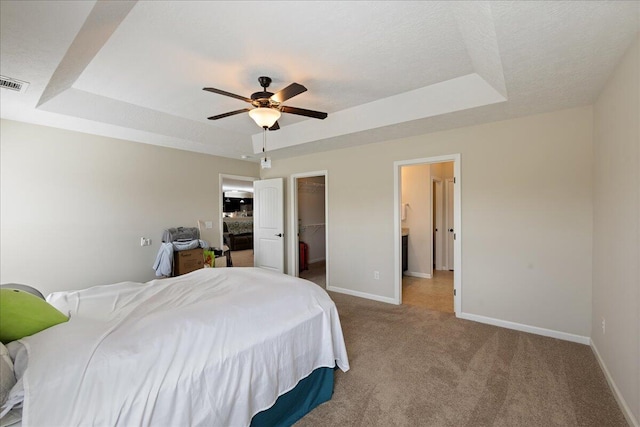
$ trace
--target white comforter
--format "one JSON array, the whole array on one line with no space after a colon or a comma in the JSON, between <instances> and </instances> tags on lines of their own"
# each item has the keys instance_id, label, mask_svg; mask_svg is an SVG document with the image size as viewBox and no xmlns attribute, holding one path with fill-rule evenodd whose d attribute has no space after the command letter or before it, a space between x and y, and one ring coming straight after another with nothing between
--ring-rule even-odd
<instances>
[{"instance_id":1,"label":"white comforter","mask_svg":"<svg viewBox=\"0 0 640 427\"><path fill-rule=\"evenodd\" d=\"M271 406L278 396L289 390L316 368L338 366L344 371L350 369L336 307L324 290L309 282L280 274L253 268L201 269L188 275L141 284L130 282L50 295L47 300L62 311L71 313L70 321L22 340L28 352L29 364L24 376L25 396L22 425L71 426L82 425L247 426L254 414Z\"/></svg>"}]
</instances>

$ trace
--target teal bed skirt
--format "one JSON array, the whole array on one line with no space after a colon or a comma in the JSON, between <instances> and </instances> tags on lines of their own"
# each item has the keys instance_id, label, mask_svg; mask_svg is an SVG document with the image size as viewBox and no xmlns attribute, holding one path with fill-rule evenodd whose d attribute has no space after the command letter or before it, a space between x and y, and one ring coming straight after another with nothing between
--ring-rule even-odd
<instances>
[{"instance_id":1,"label":"teal bed skirt","mask_svg":"<svg viewBox=\"0 0 640 427\"><path fill-rule=\"evenodd\" d=\"M317 406L322 403L331 399L333 391L334 381L334 368L329 368L323 367L315 370L307 377L301 380L293 389L279 397L273 406L268 409L258 413L252 418L251 427L287 427L292 425Z\"/></svg>"}]
</instances>

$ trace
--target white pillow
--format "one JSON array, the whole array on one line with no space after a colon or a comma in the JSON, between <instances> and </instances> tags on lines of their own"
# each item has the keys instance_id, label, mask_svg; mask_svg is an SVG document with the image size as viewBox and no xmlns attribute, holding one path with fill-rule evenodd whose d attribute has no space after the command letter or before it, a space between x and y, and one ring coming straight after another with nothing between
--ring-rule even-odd
<instances>
[{"instance_id":1,"label":"white pillow","mask_svg":"<svg viewBox=\"0 0 640 427\"><path fill-rule=\"evenodd\" d=\"M4 404L11 390L16 383L16 379L14 373L13 364L8 351L4 344L0 343L0 407Z\"/></svg>"}]
</instances>

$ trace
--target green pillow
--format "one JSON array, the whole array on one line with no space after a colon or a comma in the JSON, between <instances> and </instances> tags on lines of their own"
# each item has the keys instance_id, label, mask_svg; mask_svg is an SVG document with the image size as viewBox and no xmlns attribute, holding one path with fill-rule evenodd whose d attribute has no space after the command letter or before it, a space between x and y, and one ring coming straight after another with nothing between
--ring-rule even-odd
<instances>
[{"instance_id":1,"label":"green pillow","mask_svg":"<svg viewBox=\"0 0 640 427\"><path fill-rule=\"evenodd\" d=\"M34 295L18 289L12 289L4 288L0 290L0 342L7 343L34 334L55 325L68 321L67 317L51 305L44 300Z\"/></svg>"}]
</instances>

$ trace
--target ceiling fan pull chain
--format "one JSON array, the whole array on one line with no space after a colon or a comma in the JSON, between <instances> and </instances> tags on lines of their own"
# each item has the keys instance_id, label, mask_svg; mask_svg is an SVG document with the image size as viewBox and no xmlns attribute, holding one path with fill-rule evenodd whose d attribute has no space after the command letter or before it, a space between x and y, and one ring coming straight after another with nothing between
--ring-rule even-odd
<instances>
[{"instance_id":1,"label":"ceiling fan pull chain","mask_svg":"<svg viewBox=\"0 0 640 427\"><path fill-rule=\"evenodd\" d=\"M267 129L265 126L263 129L263 149L262 147L263 157L267 158L266 157L265 153L266 141L266 137Z\"/></svg>"},{"instance_id":2,"label":"ceiling fan pull chain","mask_svg":"<svg viewBox=\"0 0 640 427\"><path fill-rule=\"evenodd\" d=\"M267 129L266 125L263 129L263 148L262 153L263 151L263 156L261 160L261 167L262 169L266 169L271 168L271 160L266 155L266 141Z\"/></svg>"}]
</instances>

